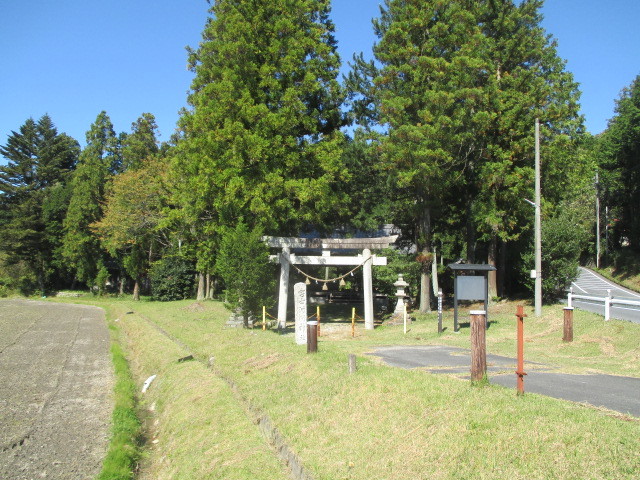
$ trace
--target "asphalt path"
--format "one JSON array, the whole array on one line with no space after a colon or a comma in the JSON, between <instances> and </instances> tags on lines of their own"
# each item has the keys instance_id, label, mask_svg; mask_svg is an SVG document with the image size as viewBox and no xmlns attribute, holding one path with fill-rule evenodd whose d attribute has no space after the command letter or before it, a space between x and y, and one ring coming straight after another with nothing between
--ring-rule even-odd
<instances>
[{"instance_id":1,"label":"asphalt path","mask_svg":"<svg viewBox=\"0 0 640 480\"><path fill-rule=\"evenodd\" d=\"M580 266L578 278L572 284L574 294L601 297L606 297L609 290L613 298L625 299L636 301L640 301L640 294L632 291L614 283L609 280L586 268ZM640 306L622 305L612 303L610 309L610 318L630 321L636 323L640 323ZM597 313L604 316L604 302L600 302L582 299L573 299L572 304L574 307Z\"/></svg>"},{"instance_id":2,"label":"asphalt path","mask_svg":"<svg viewBox=\"0 0 640 480\"><path fill-rule=\"evenodd\" d=\"M113 407L113 375L109 352L109 335L103 310L93 307L58 304L20 300L0 300L0 480L54 479L79 480L94 478L99 471L108 446L111 414Z\"/></svg>"},{"instance_id":3,"label":"asphalt path","mask_svg":"<svg viewBox=\"0 0 640 480\"><path fill-rule=\"evenodd\" d=\"M622 413L640 417L640 378L627 377L601 374L581 375L559 373L555 368L530 362L525 365L525 392L537 393L560 399L589 404L596 407L602 407ZM470 351L462 348L442 346L404 346L402 347L386 347L377 349L371 354L382 358L387 365L408 369L420 368L432 373L443 373L468 376L470 372ZM487 354L487 371L490 383L516 389L516 360L512 358Z\"/></svg>"}]
</instances>

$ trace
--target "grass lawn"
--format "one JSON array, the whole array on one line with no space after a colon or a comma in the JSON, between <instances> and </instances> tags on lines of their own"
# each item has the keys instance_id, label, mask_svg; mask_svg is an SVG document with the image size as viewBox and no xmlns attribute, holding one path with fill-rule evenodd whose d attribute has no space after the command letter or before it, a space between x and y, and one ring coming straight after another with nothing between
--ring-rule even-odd
<instances>
[{"instance_id":1,"label":"grass lawn","mask_svg":"<svg viewBox=\"0 0 640 480\"><path fill-rule=\"evenodd\" d=\"M158 375L140 401L147 418L148 441L140 478L202 479L207 478L288 478L287 470L261 436L255 423L255 411L267 415L314 479L577 479L631 479L640 477L640 420L605 411L529 393L519 398L513 390L495 386L472 387L469 382L448 376L392 368L365 354L377 346L438 344L469 347L469 328L463 325L460 334L453 333L452 312L445 312L445 333L438 335L435 315L420 315L406 336L401 327L380 327L368 332L358 323L354 339L344 312L332 321L322 320L318 354L308 355L304 346L296 346L292 333L224 328L228 313L219 302L137 302L109 299L91 301L106 308L111 322L117 319L131 366L140 386L149 375ZM573 344L562 343L562 307L550 306L536 319L528 307L525 323L525 362L545 363L573 373L602 372L640 377L640 325L616 321L604 322L601 317L576 310ZM491 325L487 333L487 352L515 357L515 303L506 302L490 307ZM352 353L358 356L358 371L349 376L346 357ZM153 326L158 326L180 342L171 341ZM196 361L177 362L192 352Z\"/></svg>"}]
</instances>

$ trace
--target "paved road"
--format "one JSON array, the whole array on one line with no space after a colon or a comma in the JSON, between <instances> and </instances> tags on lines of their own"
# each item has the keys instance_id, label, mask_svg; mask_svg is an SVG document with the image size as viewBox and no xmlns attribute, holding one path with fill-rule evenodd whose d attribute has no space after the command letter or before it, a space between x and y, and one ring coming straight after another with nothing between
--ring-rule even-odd
<instances>
[{"instance_id":1,"label":"paved road","mask_svg":"<svg viewBox=\"0 0 640 480\"><path fill-rule=\"evenodd\" d=\"M612 297L640 301L640 294L627 289L616 284L602 277L596 273L584 267L580 267L580 272L578 278L572 284L574 294L602 297L607 296L607 291L610 290ZM610 317L616 319L627 320L636 323L640 323L640 306L636 306L618 305L613 303L610 309ZM572 306L604 315L604 303L580 299L574 299Z\"/></svg>"},{"instance_id":2,"label":"paved road","mask_svg":"<svg viewBox=\"0 0 640 480\"><path fill-rule=\"evenodd\" d=\"M1 300L0 305L0 480L55 479L82 480L94 477L99 471L108 445L112 400L113 375L109 352L109 335L103 311L93 307L77 306L18 300Z\"/></svg>"},{"instance_id":3,"label":"paved road","mask_svg":"<svg viewBox=\"0 0 640 480\"><path fill-rule=\"evenodd\" d=\"M590 404L597 407L601 406L622 413L640 417L640 378L625 377L609 375L578 375L558 373L553 368L529 362L525 364L525 392L537 393L561 399ZM411 346L409 347L386 347L377 349L373 354L380 357L389 365L407 369L424 368L433 373L443 373L468 375L470 371L470 352L464 348L441 346ZM487 355L487 369L490 382L507 387L516 388L516 359L494 355Z\"/></svg>"}]
</instances>

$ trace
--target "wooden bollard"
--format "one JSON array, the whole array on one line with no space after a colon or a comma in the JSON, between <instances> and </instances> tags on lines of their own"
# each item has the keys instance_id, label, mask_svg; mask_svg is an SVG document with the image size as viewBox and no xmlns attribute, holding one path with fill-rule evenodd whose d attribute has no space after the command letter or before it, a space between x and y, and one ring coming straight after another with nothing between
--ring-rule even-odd
<instances>
[{"instance_id":1,"label":"wooden bollard","mask_svg":"<svg viewBox=\"0 0 640 480\"><path fill-rule=\"evenodd\" d=\"M564 307L564 321L563 342L573 342L573 312L574 308L570 307Z\"/></svg>"},{"instance_id":2,"label":"wooden bollard","mask_svg":"<svg viewBox=\"0 0 640 480\"><path fill-rule=\"evenodd\" d=\"M348 362L349 374L353 374L355 373L357 369L356 364L356 356L353 354L349 354L348 358Z\"/></svg>"},{"instance_id":3,"label":"wooden bollard","mask_svg":"<svg viewBox=\"0 0 640 480\"><path fill-rule=\"evenodd\" d=\"M471 381L474 382L482 381L486 373L486 312L482 310L474 310L470 312L471 336Z\"/></svg>"},{"instance_id":4,"label":"wooden bollard","mask_svg":"<svg viewBox=\"0 0 640 480\"><path fill-rule=\"evenodd\" d=\"M313 320L307 321L307 353L317 353L317 321Z\"/></svg>"}]
</instances>

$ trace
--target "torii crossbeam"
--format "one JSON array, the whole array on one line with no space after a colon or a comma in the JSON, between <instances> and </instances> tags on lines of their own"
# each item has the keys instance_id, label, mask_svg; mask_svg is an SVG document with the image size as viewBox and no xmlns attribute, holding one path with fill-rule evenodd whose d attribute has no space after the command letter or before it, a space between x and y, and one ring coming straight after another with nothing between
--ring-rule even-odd
<instances>
[{"instance_id":1,"label":"torii crossbeam","mask_svg":"<svg viewBox=\"0 0 640 480\"><path fill-rule=\"evenodd\" d=\"M278 317L279 328L284 328L286 322L289 275L290 265L357 266L363 265L363 273L364 307L365 329L374 329L372 275L372 265L387 265L387 257L380 257L371 254L371 249L378 249L387 248L396 241L398 236L394 236L370 238L329 239L284 237L262 237L269 247L282 248L282 252L278 255L270 256L271 260L279 262L281 266L279 290ZM310 256L302 256L291 253L291 249L322 249L322 255ZM356 250L363 250L362 254L355 256L331 256L331 250Z\"/></svg>"}]
</instances>

